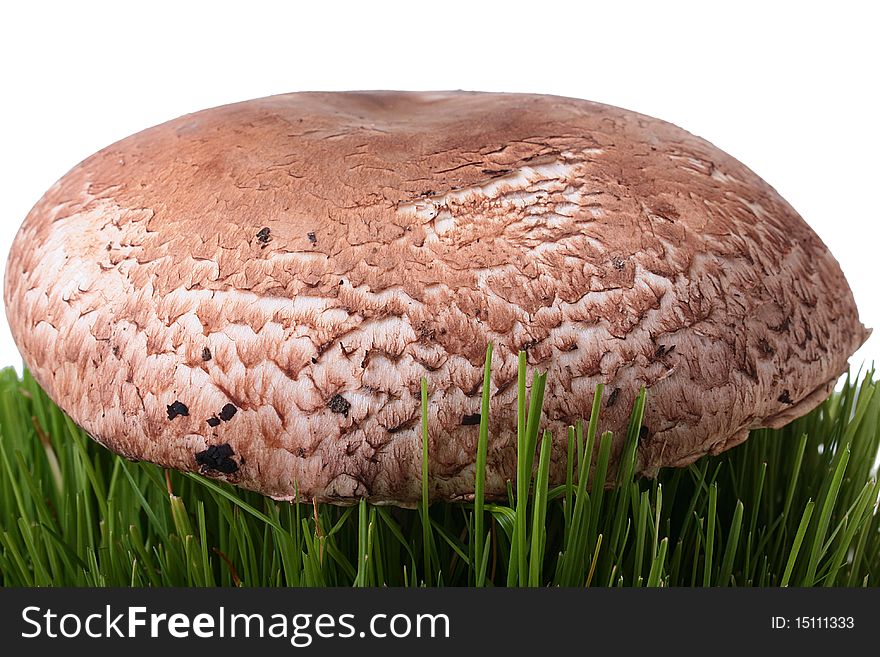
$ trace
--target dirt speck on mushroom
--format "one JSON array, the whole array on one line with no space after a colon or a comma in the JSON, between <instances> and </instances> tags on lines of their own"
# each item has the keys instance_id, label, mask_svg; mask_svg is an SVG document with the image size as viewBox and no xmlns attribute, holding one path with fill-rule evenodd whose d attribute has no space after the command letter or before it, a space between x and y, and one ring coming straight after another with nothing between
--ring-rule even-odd
<instances>
[{"instance_id":1,"label":"dirt speck on mushroom","mask_svg":"<svg viewBox=\"0 0 880 657\"><path fill-rule=\"evenodd\" d=\"M461 424L465 426L479 425L481 420L481 413L474 413L472 414L467 414L462 417Z\"/></svg>"},{"instance_id":2,"label":"dirt speck on mushroom","mask_svg":"<svg viewBox=\"0 0 880 657\"><path fill-rule=\"evenodd\" d=\"M332 412L340 414L347 415L351 405L343 396L337 393L330 400L328 406Z\"/></svg>"},{"instance_id":3,"label":"dirt speck on mushroom","mask_svg":"<svg viewBox=\"0 0 880 657\"><path fill-rule=\"evenodd\" d=\"M166 409L168 420L173 420L179 416L189 416L189 409L185 404L178 400L171 403L173 404L168 405Z\"/></svg>"},{"instance_id":4,"label":"dirt speck on mushroom","mask_svg":"<svg viewBox=\"0 0 880 657\"><path fill-rule=\"evenodd\" d=\"M211 445L205 450L195 454L195 460L205 471L214 471L226 474L231 474L237 472L239 468L238 464L231 458L235 452L229 444L222 444L220 445Z\"/></svg>"},{"instance_id":5,"label":"dirt speck on mushroom","mask_svg":"<svg viewBox=\"0 0 880 657\"><path fill-rule=\"evenodd\" d=\"M230 403L224 405L219 414L219 419L227 423L237 412L237 407Z\"/></svg>"},{"instance_id":6,"label":"dirt speck on mushroom","mask_svg":"<svg viewBox=\"0 0 880 657\"><path fill-rule=\"evenodd\" d=\"M268 243L272 241L271 232L268 227L263 227L257 232L256 237L257 241L261 243L261 249L267 247Z\"/></svg>"}]
</instances>

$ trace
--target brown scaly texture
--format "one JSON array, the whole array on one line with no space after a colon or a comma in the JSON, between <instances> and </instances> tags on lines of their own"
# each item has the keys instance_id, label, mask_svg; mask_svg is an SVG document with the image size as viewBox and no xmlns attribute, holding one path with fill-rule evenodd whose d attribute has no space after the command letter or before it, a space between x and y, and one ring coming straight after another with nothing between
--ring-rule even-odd
<instances>
[{"instance_id":1,"label":"brown scaly texture","mask_svg":"<svg viewBox=\"0 0 880 657\"><path fill-rule=\"evenodd\" d=\"M494 341L487 490L499 496L515 472L516 357L527 349L529 364L547 371L546 425L555 435L551 479L563 479L566 426L589 413L594 386L606 384L600 428L615 431L614 459L619 455L632 402L642 385L648 388L648 404L638 452L638 472L647 475L735 446L755 427L775 427L807 412L823 399L866 334L837 261L793 209L749 169L703 140L661 120L582 100L509 93L291 93L198 112L138 133L86 159L51 188L27 217L11 249L4 296L15 340L38 382L95 440L128 457L215 476L277 498L346 502L364 496L375 502L411 505L420 497L419 384L428 378L431 497L451 500L472 494L484 354L488 340Z\"/></svg>"}]
</instances>

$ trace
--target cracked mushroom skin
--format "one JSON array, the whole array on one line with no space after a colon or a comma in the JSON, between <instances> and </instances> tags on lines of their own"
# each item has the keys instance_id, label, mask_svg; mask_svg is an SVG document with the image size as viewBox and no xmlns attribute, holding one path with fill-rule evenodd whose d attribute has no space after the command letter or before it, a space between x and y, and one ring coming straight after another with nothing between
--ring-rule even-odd
<instances>
[{"instance_id":1,"label":"cracked mushroom skin","mask_svg":"<svg viewBox=\"0 0 880 657\"><path fill-rule=\"evenodd\" d=\"M359 498L411 507L420 498L420 378L428 381L430 489L432 499L465 499L473 494L483 363L488 340L494 342L486 490L500 497L515 474L517 352L526 349L530 366L548 371L544 426L554 433L551 480L565 480L566 426L589 415L594 387L605 383L600 429L614 431L613 460L619 458L632 403L643 385L649 396L638 451L637 473L646 475L733 447L754 428L780 426L819 405L867 335L840 267L819 238L773 189L738 161L708 143L664 121L583 100L520 94L363 92L286 94L201 111L140 132L91 156L58 181L28 214L14 241L5 276L5 303L16 343L39 385L94 439L126 457L211 476L278 498L347 503Z\"/></svg>"}]
</instances>

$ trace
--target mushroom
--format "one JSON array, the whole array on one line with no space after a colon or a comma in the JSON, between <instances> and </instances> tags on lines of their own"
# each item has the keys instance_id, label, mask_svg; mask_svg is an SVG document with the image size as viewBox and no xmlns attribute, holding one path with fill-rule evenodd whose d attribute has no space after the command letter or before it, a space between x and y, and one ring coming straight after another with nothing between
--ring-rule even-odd
<instances>
[{"instance_id":1,"label":"mushroom","mask_svg":"<svg viewBox=\"0 0 880 657\"><path fill-rule=\"evenodd\" d=\"M531 366L548 372L544 426L555 434L551 480L565 480L565 427L589 414L596 384L605 383L600 429L614 431L613 459L619 459L631 405L642 386L649 392L636 470L646 476L731 448L757 427L777 427L808 412L828 395L851 355L868 336L838 263L806 223L771 187L730 155L667 122L584 100L522 94L362 92L286 94L197 112L135 134L89 157L57 182L28 214L13 244L6 271L5 298L11 329L26 363L47 394L98 442L125 456L214 477L278 498L344 503L359 499L410 506L420 498L420 379L429 385L430 493L434 500L472 496L484 357L488 341L494 341L486 491L500 497L515 474L516 354L525 349Z\"/></svg>"}]
</instances>

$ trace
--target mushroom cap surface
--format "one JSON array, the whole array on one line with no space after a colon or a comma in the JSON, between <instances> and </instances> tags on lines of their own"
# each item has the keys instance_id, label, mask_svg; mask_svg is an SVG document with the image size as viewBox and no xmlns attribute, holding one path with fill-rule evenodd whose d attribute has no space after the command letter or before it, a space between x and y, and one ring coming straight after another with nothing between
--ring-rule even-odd
<instances>
[{"instance_id":1,"label":"mushroom cap surface","mask_svg":"<svg viewBox=\"0 0 880 657\"><path fill-rule=\"evenodd\" d=\"M605 383L600 429L614 431L611 478L623 445L632 403L642 386L649 392L636 468L642 476L732 447L757 427L777 427L809 411L825 398L868 332L859 321L852 294L833 255L795 211L755 173L709 143L661 120L584 100L524 94L356 92L286 94L200 111L140 132L94 154L59 180L29 213L15 239L5 274L5 303L14 337L28 367L49 396L96 440L126 457L220 478L279 499L413 504L421 497L420 378L429 382L430 490L433 500L472 496L486 343L493 341L487 495L502 497L515 473L517 352L526 349L530 366L548 372L543 425L554 433L551 481L565 480L566 426L589 416L595 385Z\"/></svg>"}]
</instances>

